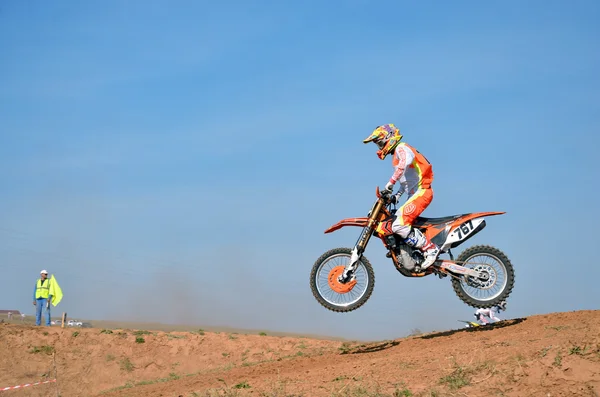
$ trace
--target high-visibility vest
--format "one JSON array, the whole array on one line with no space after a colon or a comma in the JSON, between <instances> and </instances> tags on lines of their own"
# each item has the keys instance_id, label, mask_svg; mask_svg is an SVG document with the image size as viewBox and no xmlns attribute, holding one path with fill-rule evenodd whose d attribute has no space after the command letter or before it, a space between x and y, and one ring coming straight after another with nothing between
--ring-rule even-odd
<instances>
[{"instance_id":1,"label":"high-visibility vest","mask_svg":"<svg viewBox=\"0 0 600 397\"><path fill-rule=\"evenodd\" d=\"M37 282L36 293L36 299L45 298L46 300L49 296L50 284L50 280L48 279L47 278L42 286L42 280L38 278Z\"/></svg>"}]
</instances>

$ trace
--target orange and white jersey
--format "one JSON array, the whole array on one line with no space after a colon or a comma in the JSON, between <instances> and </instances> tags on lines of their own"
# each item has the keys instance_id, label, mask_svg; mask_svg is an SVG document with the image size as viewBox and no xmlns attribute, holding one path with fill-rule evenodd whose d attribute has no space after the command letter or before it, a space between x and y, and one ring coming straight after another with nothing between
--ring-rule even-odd
<instances>
[{"instance_id":1,"label":"orange and white jersey","mask_svg":"<svg viewBox=\"0 0 600 397\"><path fill-rule=\"evenodd\" d=\"M395 149L392 160L392 164L395 169L390 181L393 184L399 181L401 185L400 192L406 192L409 197L419 189L429 189L434 177L432 167L428 160L417 150L405 142L401 142Z\"/></svg>"}]
</instances>

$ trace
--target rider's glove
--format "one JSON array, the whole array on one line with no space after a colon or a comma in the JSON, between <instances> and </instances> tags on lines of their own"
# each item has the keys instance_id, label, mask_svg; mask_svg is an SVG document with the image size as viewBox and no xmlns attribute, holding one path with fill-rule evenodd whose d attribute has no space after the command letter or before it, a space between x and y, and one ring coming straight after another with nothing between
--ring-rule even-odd
<instances>
[{"instance_id":1,"label":"rider's glove","mask_svg":"<svg viewBox=\"0 0 600 397\"><path fill-rule=\"evenodd\" d=\"M389 202L392 204L394 204L398 203L400 198L402 194L402 192L398 192L397 194L393 195L389 198Z\"/></svg>"},{"instance_id":2,"label":"rider's glove","mask_svg":"<svg viewBox=\"0 0 600 397\"><path fill-rule=\"evenodd\" d=\"M393 189L393 183L392 185L389 181L385 186L383 190L380 191L381 196L387 198L388 198L392 195Z\"/></svg>"}]
</instances>

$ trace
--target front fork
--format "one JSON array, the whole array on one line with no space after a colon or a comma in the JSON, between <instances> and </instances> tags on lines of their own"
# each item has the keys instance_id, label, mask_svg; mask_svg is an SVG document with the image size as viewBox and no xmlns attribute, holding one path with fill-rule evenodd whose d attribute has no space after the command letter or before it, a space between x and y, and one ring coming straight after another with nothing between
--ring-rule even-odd
<instances>
[{"instance_id":1,"label":"front fork","mask_svg":"<svg viewBox=\"0 0 600 397\"><path fill-rule=\"evenodd\" d=\"M352 281L354 278L354 273L357 267L357 264L365 249L373 233L376 222L375 217L378 215L383 203L381 199L376 205L368 221L367 226L365 226L351 253L351 257L342 274L338 278L339 283L346 283Z\"/></svg>"},{"instance_id":2,"label":"front fork","mask_svg":"<svg viewBox=\"0 0 600 397\"><path fill-rule=\"evenodd\" d=\"M357 264L363 251L361 249L359 254L359 248L356 244L351 253L350 261L340 276L338 276L338 281L341 283L346 283L352 281L354 278L354 273L357 267Z\"/></svg>"}]
</instances>

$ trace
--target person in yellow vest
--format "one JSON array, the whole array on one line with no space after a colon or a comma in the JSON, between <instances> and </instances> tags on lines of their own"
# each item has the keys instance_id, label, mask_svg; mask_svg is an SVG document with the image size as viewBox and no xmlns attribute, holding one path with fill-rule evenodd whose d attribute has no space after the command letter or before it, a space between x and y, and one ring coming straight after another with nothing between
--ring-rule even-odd
<instances>
[{"instance_id":1,"label":"person in yellow vest","mask_svg":"<svg viewBox=\"0 0 600 397\"><path fill-rule=\"evenodd\" d=\"M45 307L46 311L45 321L47 327L51 325L51 318L50 305L52 301L52 296L50 293L50 281L48 278L48 273L45 269L40 272L40 279L37 280L34 288L33 299L33 305L36 306L36 325L41 325L41 321L42 311Z\"/></svg>"}]
</instances>

